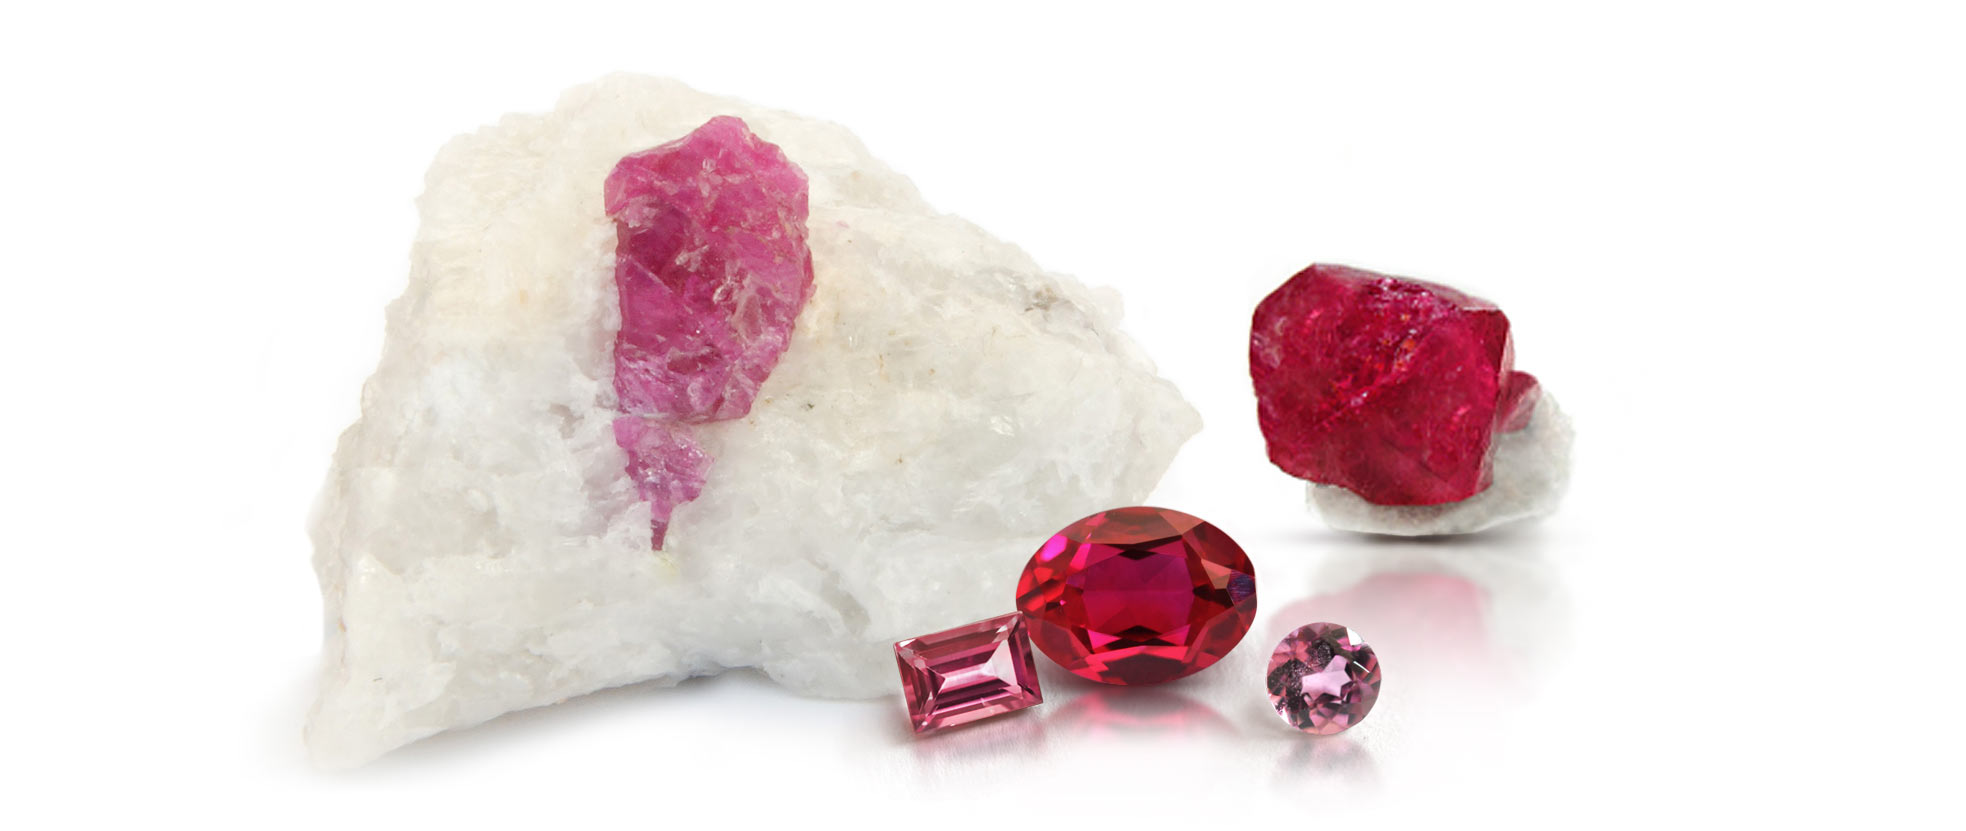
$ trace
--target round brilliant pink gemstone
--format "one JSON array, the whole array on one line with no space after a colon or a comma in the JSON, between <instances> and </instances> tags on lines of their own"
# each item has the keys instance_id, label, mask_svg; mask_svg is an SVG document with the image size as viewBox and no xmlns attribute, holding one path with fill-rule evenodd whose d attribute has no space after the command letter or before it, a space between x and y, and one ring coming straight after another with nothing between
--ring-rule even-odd
<instances>
[{"instance_id":1,"label":"round brilliant pink gemstone","mask_svg":"<svg viewBox=\"0 0 1966 831\"><path fill-rule=\"evenodd\" d=\"M1278 644L1269 663L1267 683L1270 698L1280 716L1291 726L1310 733L1327 735L1345 731L1364 719L1376 702L1382 681L1375 652L1347 627L1333 623L1313 623L1294 630Z\"/></svg>"}]
</instances>

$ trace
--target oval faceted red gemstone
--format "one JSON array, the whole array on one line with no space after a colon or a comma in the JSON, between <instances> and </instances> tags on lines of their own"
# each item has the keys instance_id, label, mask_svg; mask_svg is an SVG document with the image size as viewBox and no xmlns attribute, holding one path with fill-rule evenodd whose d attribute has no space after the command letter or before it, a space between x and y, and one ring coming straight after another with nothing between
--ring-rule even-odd
<instances>
[{"instance_id":1,"label":"oval faceted red gemstone","mask_svg":"<svg viewBox=\"0 0 1966 831\"><path fill-rule=\"evenodd\" d=\"M1257 611L1253 567L1245 552L1217 527L1183 512L1147 507L1128 507L1101 512L1074 522L1049 539L1031 559L1019 581L1017 604L1027 621L1032 641L1041 651L1070 672L1097 682L1126 685L1159 683L1183 677L1210 666L1233 649L1248 631Z\"/></svg>"}]
</instances>

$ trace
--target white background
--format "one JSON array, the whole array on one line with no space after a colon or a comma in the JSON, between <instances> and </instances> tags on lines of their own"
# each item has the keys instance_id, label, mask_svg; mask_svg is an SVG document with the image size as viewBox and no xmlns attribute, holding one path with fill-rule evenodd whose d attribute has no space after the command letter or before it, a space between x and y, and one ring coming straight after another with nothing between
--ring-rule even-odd
<instances>
[{"instance_id":1,"label":"white background","mask_svg":"<svg viewBox=\"0 0 1966 831\"><path fill-rule=\"evenodd\" d=\"M774 815L839 827L1007 826L1120 816L1253 828L1351 822L1404 826L1720 825L1762 820L1873 827L1959 824L1961 439L1966 28L1954 3L1308 3L1285 6L949 3L748 7L704 1L685 4L383 5L9 4L0 14L0 191L5 529L0 824L9 827L438 827L707 822L742 828ZM318 651L319 603L303 529L308 507L381 343L382 305L402 289L422 168L443 140L615 69L648 72L846 124L936 202L1025 247L1048 267L1123 290L1133 332L1207 419L1154 498L1232 528L1258 561L1265 617L1231 661L1160 690L1091 690L1053 672L1042 710L918 743L904 735L898 701L806 701L748 675L610 692L419 743L349 775L314 773L298 743ZM1248 313L1258 298L1312 260L1442 280L1497 300L1516 323L1519 366L1540 376L1579 422L1575 484L1561 514L1537 526L1450 542L1381 542L1327 531L1301 507L1301 486L1265 462L1245 369ZM1303 604L1351 603L1348 623L1381 637L1387 692L1363 726L1336 740L1292 735L1264 708L1259 655Z\"/></svg>"}]
</instances>

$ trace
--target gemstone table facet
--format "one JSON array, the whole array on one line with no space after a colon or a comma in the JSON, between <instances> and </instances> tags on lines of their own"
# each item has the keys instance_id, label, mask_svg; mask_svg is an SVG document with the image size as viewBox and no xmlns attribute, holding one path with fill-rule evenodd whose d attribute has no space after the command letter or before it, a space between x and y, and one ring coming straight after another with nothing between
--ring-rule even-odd
<instances>
[{"instance_id":1,"label":"gemstone table facet","mask_svg":"<svg viewBox=\"0 0 1966 831\"><path fill-rule=\"evenodd\" d=\"M1183 677L1212 665L1237 645L1252 623L1256 609L1254 570L1249 558L1227 534L1203 520L1178 511L1131 506L1102 512L1074 522L1049 539L1028 563L1018 584L1017 606L1030 624L1032 640L1042 652L1070 672L1096 682L1125 685L1154 684Z\"/></svg>"},{"instance_id":2,"label":"gemstone table facet","mask_svg":"<svg viewBox=\"0 0 1966 831\"><path fill-rule=\"evenodd\" d=\"M1022 616L1014 613L895 643L895 651L911 725L919 735L1030 707L1043 701L1029 640Z\"/></svg>"},{"instance_id":3,"label":"gemstone table facet","mask_svg":"<svg viewBox=\"0 0 1966 831\"><path fill-rule=\"evenodd\" d=\"M1365 718L1377 700L1382 680L1375 652L1347 627L1332 623L1313 623L1294 630L1278 644L1268 664L1267 687L1273 706L1288 725L1307 732L1326 736L1347 730Z\"/></svg>"}]
</instances>

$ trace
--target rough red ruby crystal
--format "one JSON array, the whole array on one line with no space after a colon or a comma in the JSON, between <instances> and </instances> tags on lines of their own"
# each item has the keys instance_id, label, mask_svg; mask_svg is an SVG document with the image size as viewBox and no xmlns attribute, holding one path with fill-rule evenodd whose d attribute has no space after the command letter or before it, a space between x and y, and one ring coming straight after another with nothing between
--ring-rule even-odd
<instances>
[{"instance_id":1,"label":"rough red ruby crystal","mask_svg":"<svg viewBox=\"0 0 1966 831\"><path fill-rule=\"evenodd\" d=\"M1382 681L1375 652L1347 627L1332 623L1313 623L1294 630L1279 643L1270 659L1267 677L1268 693L1278 714L1290 725L1307 732L1325 735L1342 732L1365 718L1376 702Z\"/></svg>"},{"instance_id":2,"label":"rough red ruby crystal","mask_svg":"<svg viewBox=\"0 0 1966 831\"><path fill-rule=\"evenodd\" d=\"M758 138L737 118L720 115L681 139L622 158L603 184L604 207L617 226L615 275L622 322L615 343L615 388L622 417L615 422L616 441L629 456L629 472L652 513L652 542L661 549L673 508L701 493L709 462L684 425L743 417L789 341L793 323L812 292L813 268L807 241L807 178L777 147Z\"/></svg>"},{"instance_id":3,"label":"rough red ruby crystal","mask_svg":"<svg viewBox=\"0 0 1966 831\"><path fill-rule=\"evenodd\" d=\"M1043 700L1022 615L1014 613L895 643L895 650L911 724L918 735L1029 707Z\"/></svg>"},{"instance_id":4,"label":"rough red ruby crystal","mask_svg":"<svg viewBox=\"0 0 1966 831\"><path fill-rule=\"evenodd\" d=\"M1208 667L1234 648L1250 627L1257 609L1253 568L1246 554L1229 536L1207 522L1182 512L1148 507L1128 507L1101 512L1074 522L1049 539L1029 561L1019 581L1017 605L1031 626L1031 637L1040 650L1068 671L1090 680L1113 684L1154 684L1179 678Z\"/></svg>"},{"instance_id":5,"label":"rough red ruby crystal","mask_svg":"<svg viewBox=\"0 0 1966 831\"><path fill-rule=\"evenodd\" d=\"M1296 477L1347 488L1369 502L1385 505L1429 505L1464 500L1490 485L1493 434L1526 427L1540 392L1534 377L1514 371L1509 321L1495 305L1444 286L1338 266L1314 265L1297 274L1258 305L1251 327L1250 368L1258 400L1259 421L1273 462Z\"/></svg>"}]
</instances>

